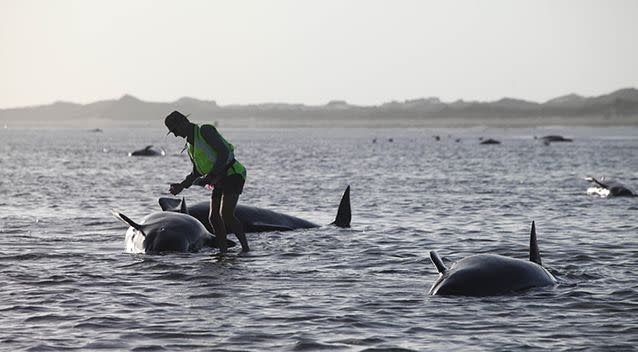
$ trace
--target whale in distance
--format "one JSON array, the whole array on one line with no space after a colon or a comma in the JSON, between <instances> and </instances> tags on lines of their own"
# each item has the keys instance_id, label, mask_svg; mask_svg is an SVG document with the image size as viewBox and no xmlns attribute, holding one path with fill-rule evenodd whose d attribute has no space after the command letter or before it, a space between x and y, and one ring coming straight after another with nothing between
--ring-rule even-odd
<instances>
[{"instance_id":1,"label":"whale in distance","mask_svg":"<svg viewBox=\"0 0 638 352\"><path fill-rule=\"evenodd\" d=\"M530 255L529 260L525 260L490 254L480 254L467 257L455 263L449 269L435 251L430 252L431 260L440 274L438 278L432 286L429 292L430 295L486 296L502 295L514 293L533 288L556 285L557 281L551 273L542 266L541 258L536 239L535 225L532 221L530 240Z\"/></svg>"},{"instance_id":2,"label":"whale in distance","mask_svg":"<svg viewBox=\"0 0 638 352\"><path fill-rule=\"evenodd\" d=\"M591 182L591 186L587 190L587 194L592 195L596 195L601 197L632 196L636 196L635 192L627 186L618 181L609 179L605 179L603 176L600 181L592 177L585 177L585 180Z\"/></svg>"},{"instance_id":3,"label":"whale in distance","mask_svg":"<svg viewBox=\"0 0 638 352\"><path fill-rule=\"evenodd\" d=\"M162 148L159 149L153 148L153 145L148 145L143 149L137 150L129 153L129 156L164 156L166 155L166 151Z\"/></svg>"},{"instance_id":4,"label":"whale in distance","mask_svg":"<svg viewBox=\"0 0 638 352\"><path fill-rule=\"evenodd\" d=\"M570 138L566 138L560 135L547 135L540 138L534 135L534 139L539 139L542 143L546 145L550 145L550 143L557 142L571 142L574 140Z\"/></svg>"},{"instance_id":5,"label":"whale in distance","mask_svg":"<svg viewBox=\"0 0 638 352\"><path fill-rule=\"evenodd\" d=\"M483 140L478 144L485 145L494 145L501 144L501 142L497 140L489 138L490 139Z\"/></svg>"}]
</instances>

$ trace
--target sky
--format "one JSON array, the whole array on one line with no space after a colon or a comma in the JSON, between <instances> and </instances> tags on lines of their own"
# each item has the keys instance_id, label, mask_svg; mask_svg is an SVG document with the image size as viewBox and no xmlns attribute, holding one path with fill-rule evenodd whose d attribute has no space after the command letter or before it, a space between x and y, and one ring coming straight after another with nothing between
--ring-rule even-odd
<instances>
[{"instance_id":1,"label":"sky","mask_svg":"<svg viewBox=\"0 0 638 352\"><path fill-rule=\"evenodd\" d=\"M343 100L355 105L378 105L388 101L436 97L448 102L460 99L489 101L510 97L539 102L570 93L592 96L606 94L623 87L638 87L638 0L571 1L559 0L408 1L340 0L173 1L153 0L0 0L0 108L48 104L57 101L84 103L118 98L127 93L146 101L170 102L186 96L204 100L214 100L220 105L274 102L320 105L333 100Z\"/></svg>"}]
</instances>

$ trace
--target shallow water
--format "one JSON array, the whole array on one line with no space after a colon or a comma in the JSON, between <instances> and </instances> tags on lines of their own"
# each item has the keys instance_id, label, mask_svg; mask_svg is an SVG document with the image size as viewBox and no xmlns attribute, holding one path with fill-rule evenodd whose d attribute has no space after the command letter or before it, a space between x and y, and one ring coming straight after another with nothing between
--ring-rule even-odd
<instances>
[{"instance_id":1,"label":"shallow water","mask_svg":"<svg viewBox=\"0 0 638 352\"><path fill-rule=\"evenodd\" d=\"M248 167L249 178L239 202L292 214L323 225L332 222L343 190L351 184L352 229L330 227L249 235L252 251L244 256L235 251L220 261L212 249L193 254L139 255L124 253L125 225L109 215L113 207L136 220L158 209L157 198L168 195L168 183L180 181L191 169L178 138L166 137L163 129L108 129L103 133L66 129L40 130L0 130L0 312L0 350L236 350L479 350L634 350L638 340L638 240L637 223L638 198L604 199L588 196L585 175L615 177L636 190L638 186L638 128L557 128L529 129L221 129L236 146L237 158ZM427 292L438 275L428 256L432 249L452 262L475 253L495 253L524 259L528 255L530 221L535 220L544 265L556 276L561 285L508 296L480 298L427 296ZM127 153L150 144L167 148L167 157L127 157ZM574 142L543 146L533 135L560 134L574 138ZM208 199L207 191L194 187L183 193L189 203ZM502 145L478 146L478 136L500 139Z\"/></svg>"}]
</instances>

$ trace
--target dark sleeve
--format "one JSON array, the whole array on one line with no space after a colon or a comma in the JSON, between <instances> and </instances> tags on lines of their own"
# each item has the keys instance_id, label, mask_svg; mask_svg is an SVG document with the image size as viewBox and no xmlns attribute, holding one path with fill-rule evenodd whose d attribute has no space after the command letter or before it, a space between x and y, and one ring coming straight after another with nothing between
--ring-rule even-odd
<instances>
[{"instance_id":1,"label":"dark sleeve","mask_svg":"<svg viewBox=\"0 0 638 352\"><path fill-rule=\"evenodd\" d=\"M201 176L197 171L195 166L193 162L193 169L191 173L185 177L185 178L181 183L184 188L188 188L192 185L195 180Z\"/></svg>"},{"instance_id":2,"label":"dark sleeve","mask_svg":"<svg viewBox=\"0 0 638 352\"><path fill-rule=\"evenodd\" d=\"M205 141L215 149L218 153L216 162L209 174L210 176L215 177L221 176L221 175L225 168L228 157L228 151L224 143L220 138L218 133L213 126L209 125L203 125L201 128L201 134Z\"/></svg>"}]
</instances>

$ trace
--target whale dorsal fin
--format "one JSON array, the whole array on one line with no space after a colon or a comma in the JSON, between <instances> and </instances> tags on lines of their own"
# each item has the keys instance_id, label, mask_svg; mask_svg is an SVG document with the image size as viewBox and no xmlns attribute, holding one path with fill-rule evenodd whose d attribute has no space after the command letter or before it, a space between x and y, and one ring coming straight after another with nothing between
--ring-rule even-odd
<instances>
[{"instance_id":1,"label":"whale dorsal fin","mask_svg":"<svg viewBox=\"0 0 638 352\"><path fill-rule=\"evenodd\" d=\"M146 237L146 235L143 230L141 225L138 224L123 214L113 209L111 212L116 218L124 222L130 226L137 230L145 237Z\"/></svg>"},{"instance_id":2,"label":"whale dorsal fin","mask_svg":"<svg viewBox=\"0 0 638 352\"><path fill-rule=\"evenodd\" d=\"M189 214L187 206L184 198L179 199L166 197L160 197L158 202L162 210L164 211L181 212L179 213Z\"/></svg>"},{"instance_id":3,"label":"whale dorsal fin","mask_svg":"<svg viewBox=\"0 0 638 352\"><path fill-rule=\"evenodd\" d=\"M351 216L350 193L350 186L348 185L342 197L335 220L332 224L333 224L339 227L346 228L350 228Z\"/></svg>"},{"instance_id":4,"label":"whale dorsal fin","mask_svg":"<svg viewBox=\"0 0 638 352\"><path fill-rule=\"evenodd\" d=\"M189 214L184 197L181 198L180 207L180 213L187 214Z\"/></svg>"},{"instance_id":5,"label":"whale dorsal fin","mask_svg":"<svg viewBox=\"0 0 638 352\"><path fill-rule=\"evenodd\" d=\"M539 249L537 243L536 232L535 227L535 223L536 222L532 221L530 237L530 255L529 260L539 265L542 265L542 263Z\"/></svg>"},{"instance_id":6,"label":"whale dorsal fin","mask_svg":"<svg viewBox=\"0 0 638 352\"><path fill-rule=\"evenodd\" d=\"M154 145L149 145L145 147L145 149L146 151L150 150L153 146Z\"/></svg>"},{"instance_id":7,"label":"whale dorsal fin","mask_svg":"<svg viewBox=\"0 0 638 352\"><path fill-rule=\"evenodd\" d=\"M437 269L438 272L442 274L448 270L448 269L443 262L439 255L434 251L430 251L430 259Z\"/></svg>"}]
</instances>

